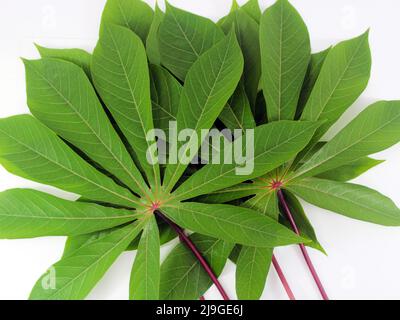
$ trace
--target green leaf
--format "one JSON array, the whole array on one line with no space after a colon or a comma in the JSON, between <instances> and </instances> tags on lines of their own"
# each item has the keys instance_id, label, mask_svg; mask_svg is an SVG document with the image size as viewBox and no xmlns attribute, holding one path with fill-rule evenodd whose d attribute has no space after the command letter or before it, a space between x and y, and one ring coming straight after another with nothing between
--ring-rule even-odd
<instances>
[{"instance_id":1,"label":"green leaf","mask_svg":"<svg viewBox=\"0 0 400 320\"><path fill-rule=\"evenodd\" d=\"M159 299L160 273L160 245L159 232L154 214L152 215L143 231L139 245L137 254L132 268L130 282L130 299L137 300L155 300Z\"/></svg>"},{"instance_id":2,"label":"green leaf","mask_svg":"<svg viewBox=\"0 0 400 320\"><path fill-rule=\"evenodd\" d=\"M228 242L261 247L272 247L296 243L300 243L304 240L272 219L249 209L229 205L219 204L206 204L187 202L167 205L163 208L163 212L172 220L179 225L190 230L206 235L224 240Z\"/></svg>"},{"instance_id":3,"label":"green leaf","mask_svg":"<svg viewBox=\"0 0 400 320\"><path fill-rule=\"evenodd\" d=\"M84 299L118 257L126 248L129 242L133 240L143 227L143 220L111 232L107 235L81 247L69 255L63 258L53 265L36 283L30 295L30 299L35 300L73 300ZM56 287L48 287L46 282L51 276L55 276L54 282Z\"/></svg>"},{"instance_id":4,"label":"green leaf","mask_svg":"<svg viewBox=\"0 0 400 320\"><path fill-rule=\"evenodd\" d=\"M158 40L158 35L159 27L164 17L163 11L159 7L157 2L156 4L155 11L153 19L149 31L146 41L146 50L149 61L153 64L157 65L161 65L161 59Z\"/></svg>"},{"instance_id":5,"label":"green leaf","mask_svg":"<svg viewBox=\"0 0 400 320\"><path fill-rule=\"evenodd\" d=\"M363 111L343 129L331 140L327 143L302 166L295 172L294 177L305 176L313 176L349 163L369 155L383 150L399 142L400 138L400 101L380 101L368 107Z\"/></svg>"},{"instance_id":6,"label":"green leaf","mask_svg":"<svg viewBox=\"0 0 400 320\"><path fill-rule=\"evenodd\" d=\"M207 291L212 284L211 280L191 251L183 244L179 243L170 253L162 264L161 269L160 296L160 300L196 300ZM191 240L199 250L210 266L216 276L219 276L223 269L230 253L234 245L221 240L194 233L190 237Z\"/></svg>"},{"instance_id":7,"label":"green leaf","mask_svg":"<svg viewBox=\"0 0 400 320\"><path fill-rule=\"evenodd\" d=\"M252 106L253 106L256 100L261 74L261 63L259 37L259 26L244 10L238 9L240 10L235 10L229 14L221 25L221 27L227 35L233 27L244 57L244 66L243 79L247 95Z\"/></svg>"},{"instance_id":8,"label":"green leaf","mask_svg":"<svg viewBox=\"0 0 400 320\"><path fill-rule=\"evenodd\" d=\"M236 289L237 295L240 300L258 300L261 296L264 290L265 285L272 258L273 249L269 248L261 248L245 246L241 249L237 262L236 277Z\"/></svg>"},{"instance_id":9,"label":"green leaf","mask_svg":"<svg viewBox=\"0 0 400 320\"><path fill-rule=\"evenodd\" d=\"M136 197L131 194L128 190L119 186L112 180L99 172L76 154L53 132L31 116L27 115L20 115L0 120L0 162L9 172L27 179L54 186L67 191L76 193L90 199L102 202L107 202L122 206L133 207L137 205Z\"/></svg>"},{"instance_id":10,"label":"green leaf","mask_svg":"<svg viewBox=\"0 0 400 320\"><path fill-rule=\"evenodd\" d=\"M113 128L91 84L83 71L77 66L69 62L55 59L43 59L31 61L24 60L26 71L28 105L33 115L60 136L68 141L85 153L89 158L99 164L138 194L145 195L148 189L147 185L115 130Z\"/></svg>"},{"instance_id":11,"label":"green leaf","mask_svg":"<svg viewBox=\"0 0 400 320\"><path fill-rule=\"evenodd\" d=\"M80 49L60 49L46 48L41 46L35 45L39 52L42 58L53 58L68 61L82 68L89 79L91 79L91 73L90 69L91 59L91 54L90 54L84 50Z\"/></svg>"},{"instance_id":12,"label":"green leaf","mask_svg":"<svg viewBox=\"0 0 400 320\"><path fill-rule=\"evenodd\" d=\"M184 129L192 129L194 130L185 144L181 143L178 145L179 157L176 164L170 164L167 166L164 178L164 182L167 191L171 191L174 186L181 176L187 166L188 161L182 159L187 156L187 152L194 146L198 150L202 142L201 129L210 129L237 86L243 69L243 59L235 35L231 33L211 49L202 55L193 65L187 75L184 87L182 91L177 119L178 132Z\"/></svg>"},{"instance_id":13,"label":"green leaf","mask_svg":"<svg viewBox=\"0 0 400 320\"><path fill-rule=\"evenodd\" d=\"M243 205L247 208L254 210L277 221L279 216L279 208L277 195L276 191L268 189L261 193L258 193L252 198L246 201Z\"/></svg>"},{"instance_id":14,"label":"green leaf","mask_svg":"<svg viewBox=\"0 0 400 320\"><path fill-rule=\"evenodd\" d=\"M100 35L102 34L107 24L115 24L129 29L136 33L141 39L145 43L147 37L153 20L153 11L148 4L141 0L107 0L101 19Z\"/></svg>"},{"instance_id":15,"label":"green leaf","mask_svg":"<svg viewBox=\"0 0 400 320\"><path fill-rule=\"evenodd\" d=\"M109 109L123 133L132 147L152 186L157 185L159 178L159 166L150 164L147 158L148 152L155 143L154 137L145 137L153 127L152 111L150 95L149 76L146 53L143 44L135 34L126 28L114 25L104 25L102 33L93 54L92 65L92 72L95 86L103 100ZM152 163L157 163L155 156L151 151L149 155Z\"/></svg>"},{"instance_id":16,"label":"green leaf","mask_svg":"<svg viewBox=\"0 0 400 320\"><path fill-rule=\"evenodd\" d=\"M55 236L76 235L88 233L109 228L129 222L137 218L137 214L131 211L104 207L99 205L67 201L38 191L26 189L12 189L0 193L0 238L5 239L28 238L46 236Z\"/></svg>"},{"instance_id":17,"label":"green leaf","mask_svg":"<svg viewBox=\"0 0 400 320\"><path fill-rule=\"evenodd\" d=\"M324 62L327 56L331 49L332 48L328 48L323 51L313 54L311 56L304 82L300 94L299 103L297 107L296 118L300 117L309 98L320 73Z\"/></svg>"},{"instance_id":18,"label":"green leaf","mask_svg":"<svg viewBox=\"0 0 400 320\"><path fill-rule=\"evenodd\" d=\"M259 190L259 187L251 183L243 183L228 188L219 190L196 198L196 202L208 203L213 204L218 204L225 203L252 195L256 194Z\"/></svg>"},{"instance_id":19,"label":"green leaf","mask_svg":"<svg viewBox=\"0 0 400 320\"><path fill-rule=\"evenodd\" d=\"M383 160L378 160L367 157L364 157L344 165L328 171L322 173L317 176L319 178L324 179L344 182L352 180L356 178L364 173L370 169L385 161Z\"/></svg>"},{"instance_id":20,"label":"green leaf","mask_svg":"<svg viewBox=\"0 0 400 320\"><path fill-rule=\"evenodd\" d=\"M359 185L326 180L314 178L307 178L289 185L287 189L296 194L308 202L325 209L330 210L351 218L369 222L386 226L400 226L400 209L394 204L392 200L372 189Z\"/></svg>"},{"instance_id":21,"label":"green leaf","mask_svg":"<svg viewBox=\"0 0 400 320\"><path fill-rule=\"evenodd\" d=\"M301 17L292 5L286 0L278 0L274 5L269 8L263 13L260 24L260 43L262 67L262 86L267 106L268 121L285 120L290 120L294 118L300 93L309 62L311 53L309 36L307 28Z\"/></svg>"},{"instance_id":22,"label":"green leaf","mask_svg":"<svg viewBox=\"0 0 400 320\"><path fill-rule=\"evenodd\" d=\"M208 164L195 173L176 189L174 196L180 200L192 198L203 194L207 194L217 190L223 189L263 175L284 163L294 157L301 150L306 146L317 128L318 124L309 122L289 121L280 121L271 123L257 127L254 131L254 156L249 155L247 158L248 168L253 163L254 167L251 172L244 174L237 174L237 168L242 167L234 162L231 164ZM233 143L233 146L226 146L227 149L239 150L243 149L242 155L246 155L245 144L241 145L240 139L236 139ZM249 145L253 148L253 143Z\"/></svg>"},{"instance_id":23,"label":"green leaf","mask_svg":"<svg viewBox=\"0 0 400 320\"><path fill-rule=\"evenodd\" d=\"M166 137L168 138L169 128L169 121L176 121L182 88L181 84L166 70L163 68L152 64L150 68L151 74L151 95L154 123L154 127L162 130L166 133Z\"/></svg>"},{"instance_id":24,"label":"green leaf","mask_svg":"<svg viewBox=\"0 0 400 320\"><path fill-rule=\"evenodd\" d=\"M260 21L262 13L259 5L258 0L249 0L240 8L245 12L251 17L258 23L260 23Z\"/></svg>"},{"instance_id":25,"label":"green leaf","mask_svg":"<svg viewBox=\"0 0 400 320\"><path fill-rule=\"evenodd\" d=\"M238 129L242 129L242 130L254 128L256 125L248 99L242 83L240 83L232 96L229 100L219 116L219 118L224 124L227 128L233 130Z\"/></svg>"},{"instance_id":26,"label":"green leaf","mask_svg":"<svg viewBox=\"0 0 400 320\"><path fill-rule=\"evenodd\" d=\"M185 80L187 73L196 60L205 52L225 37L223 32L209 19L178 9L167 3L166 6L166 13L162 22L159 27L159 47L162 64L172 72L177 77L181 80Z\"/></svg>"},{"instance_id":27,"label":"green leaf","mask_svg":"<svg viewBox=\"0 0 400 320\"><path fill-rule=\"evenodd\" d=\"M285 198L290 210L293 217L299 230L301 236L305 238L312 240L304 245L306 245L320 251L326 255L325 251L319 242L315 233L314 229L306 215L302 206L298 199L290 192L284 189ZM282 214L279 217L280 224L281 223L291 229L291 224L286 217L287 216Z\"/></svg>"},{"instance_id":28,"label":"green leaf","mask_svg":"<svg viewBox=\"0 0 400 320\"><path fill-rule=\"evenodd\" d=\"M371 56L368 41L368 31L362 35L356 38L342 42L332 48L329 52L321 69L320 73L309 98L304 108L301 118L303 120L317 120L322 119L326 121L319 129L314 140L318 141L319 139L343 113L347 108L353 104L365 88L369 80L371 64Z\"/></svg>"}]
</instances>

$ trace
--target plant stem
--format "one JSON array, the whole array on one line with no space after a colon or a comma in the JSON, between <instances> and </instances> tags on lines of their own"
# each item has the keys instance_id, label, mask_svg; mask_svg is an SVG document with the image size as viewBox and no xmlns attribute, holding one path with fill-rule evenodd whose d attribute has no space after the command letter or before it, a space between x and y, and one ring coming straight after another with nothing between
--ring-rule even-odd
<instances>
[{"instance_id":1,"label":"plant stem","mask_svg":"<svg viewBox=\"0 0 400 320\"><path fill-rule=\"evenodd\" d=\"M319 290L321 295L324 300L329 300L329 299L320 279L310 258L306 248L304 244L299 244L301 250L304 258L309 269ZM278 196L281 203L283 207L291 225L293 229L297 235L300 235L300 233L295 222L288 205L283 194L282 190L278 190Z\"/></svg>"},{"instance_id":2,"label":"plant stem","mask_svg":"<svg viewBox=\"0 0 400 320\"><path fill-rule=\"evenodd\" d=\"M275 269L286 292L290 300L296 300L294 295L287 281L279 264L274 254L272 257L272 262Z\"/></svg>"},{"instance_id":3,"label":"plant stem","mask_svg":"<svg viewBox=\"0 0 400 320\"><path fill-rule=\"evenodd\" d=\"M178 235L181 242L185 244L194 255L217 288L224 300L230 300L227 294L220 283L218 279L205 259L190 238L185 234L184 230L164 215L161 212L157 211L158 216L162 219L172 228L173 228Z\"/></svg>"}]
</instances>

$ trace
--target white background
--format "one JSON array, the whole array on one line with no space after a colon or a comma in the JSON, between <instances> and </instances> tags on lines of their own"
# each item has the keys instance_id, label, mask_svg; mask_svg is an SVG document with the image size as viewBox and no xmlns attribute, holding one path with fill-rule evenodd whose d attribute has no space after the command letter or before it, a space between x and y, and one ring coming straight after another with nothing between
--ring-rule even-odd
<instances>
[{"instance_id":1,"label":"white background","mask_svg":"<svg viewBox=\"0 0 400 320\"><path fill-rule=\"evenodd\" d=\"M310 253L330 298L335 299L400 299L400 228L386 228L352 220L306 204L306 211L315 228L320 241L327 251L328 257L310 249ZM100 17L105 0L0 0L0 118L27 112L23 66L18 57L37 58L33 42L52 47L81 47L90 51L96 43ZM372 75L368 88L360 99L344 116L341 122L345 123L365 106L378 99L400 99L400 18L400 1L394 0L292 0L309 27L314 51L318 51L340 40L356 36L371 27L370 38L373 60ZM26 299L33 285L41 274L61 256L65 237L21 240L0 240L0 299ZM391 198L400 206L400 145L375 156L386 161L355 181L376 189ZM318 299L319 295L307 270L297 247L276 248L276 253L297 299ZM121 256L90 295L89 299L126 299L128 295L129 272L134 256L132 252ZM171 0L172 4L215 20L229 12L230 0ZM72 196L13 176L0 167L0 191L14 187L33 187L59 195ZM271 269L263 299L287 299L274 271ZM220 279L231 297L235 298L233 265L229 263ZM220 298L213 287L206 295L207 299ZM264 9L274 1L260 1ZM173 246L169 245L163 251L163 255ZM147 1L153 5L155 1Z\"/></svg>"}]
</instances>

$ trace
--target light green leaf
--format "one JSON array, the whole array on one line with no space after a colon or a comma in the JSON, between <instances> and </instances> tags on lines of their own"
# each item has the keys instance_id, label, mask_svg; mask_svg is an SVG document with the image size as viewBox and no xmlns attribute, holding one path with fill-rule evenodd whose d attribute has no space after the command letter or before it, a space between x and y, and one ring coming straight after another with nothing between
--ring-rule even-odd
<instances>
[{"instance_id":1,"label":"light green leaf","mask_svg":"<svg viewBox=\"0 0 400 320\"><path fill-rule=\"evenodd\" d=\"M245 12L251 17L258 23L260 23L260 21L262 13L259 5L258 0L249 0L240 8Z\"/></svg>"},{"instance_id":2,"label":"light green leaf","mask_svg":"<svg viewBox=\"0 0 400 320\"><path fill-rule=\"evenodd\" d=\"M318 141L319 139L343 113L347 108L353 104L365 88L369 80L371 64L371 56L368 41L368 31L362 35L356 38L342 42L332 48L329 52L321 69L320 73L309 98L304 108L301 119L314 121L321 119L326 121L319 129L314 140Z\"/></svg>"},{"instance_id":3,"label":"light green leaf","mask_svg":"<svg viewBox=\"0 0 400 320\"><path fill-rule=\"evenodd\" d=\"M152 215L143 231L139 245L137 254L132 268L130 282L130 299L137 300L155 300L159 299L160 273L160 243L159 232L154 214Z\"/></svg>"},{"instance_id":4,"label":"light green leaf","mask_svg":"<svg viewBox=\"0 0 400 320\"><path fill-rule=\"evenodd\" d=\"M179 243L166 258L161 267L160 299L165 300L195 300L205 293L212 284L211 280L191 251L183 244ZM216 276L219 276L225 265L228 257L233 247L233 245L222 240L208 237L204 235L193 233L190 238L206 260Z\"/></svg>"},{"instance_id":5,"label":"light green leaf","mask_svg":"<svg viewBox=\"0 0 400 320\"><path fill-rule=\"evenodd\" d=\"M261 247L272 247L296 243L300 243L304 240L272 219L249 209L229 205L219 204L206 204L185 202L175 204L167 205L163 208L163 212L172 220L180 226L199 233L224 240L228 242Z\"/></svg>"},{"instance_id":6,"label":"light green leaf","mask_svg":"<svg viewBox=\"0 0 400 320\"><path fill-rule=\"evenodd\" d=\"M141 0L107 0L101 19L100 34L102 34L107 24L113 24L128 28L137 34L145 44L153 19L153 11L147 3Z\"/></svg>"},{"instance_id":7,"label":"light green leaf","mask_svg":"<svg viewBox=\"0 0 400 320\"><path fill-rule=\"evenodd\" d=\"M300 93L309 62L311 53L309 36L307 28L301 17L292 5L286 0L278 0L274 5L269 8L263 13L260 24L260 43L262 67L262 86L267 106L268 121L286 120L290 120L294 118Z\"/></svg>"},{"instance_id":8,"label":"light green leaf","mask_svg":"<svg viewBox=\"0 0 400 320\"><path fill-rule=\"evenodd\" d=\"M238 129L242 129L242 130L254 128L256 125L248 99L242 83L239 84L231 98L229 100L219 116L219 118L224 124L227 128L233 130Z\"/></svg>"},{"instance_id":9,"label":"light green leaf","mask_svg":"<svg viewBox=\"0 0 400 320\"><path fill-rule=\"evenodd\" d=\"M383 160L378 160L367 157L364 157L344 165L317 175L318 178L324 179L344 182L352 180L356 178L364 173L370 169L385 161Z\"/></svg>"},{"instance_id":10,"label":"light green leaf","mask_svg":"<svg viewBox=\"0 0 400 320\"><path fill-rule=\"evenodd\" d=\"M91 59L91 54L90 54L84 50L80 49L60 49L46 48L41 46L35 45L39 52L42 58L53 58L68 61L82 68L89 79L91 79L91 73L90 69Z\"/></svg>"},{"instance_id":11,"label":"light green leaf","mask_svg":"<svg viewBox=\"0 0 400 320\"><path fill-rule=\"evenodd\" d=\"M192 134L188 137L187 142L178 144L178 158L177 164L170 164L167 166L164 178L164 182L167 191L171 191L174 186L183 173L188 164L182 158L187 157L187 153L194 146L199 150L202 140L201 129L210 129L235 89L240 79L243 68L243 59L235 35L231 33L211 49L202 55L193 65L187 75L184 87L182 91L177 119L178 132L184 129L193 129Z\"/></svg>"},{"instance_id":12,"label":"light green leaf","mask_svg":"<svg viewBox=\"0 0 400 320\"><path fill-rule=\"evenodd\" d=\"M176 189L174 196L179 199L189 199L203 194L207 194L217 190L223 189L263 175L284 163L292 158L307 145L319 124L310 122L288 121L282 121L265 124L254 129L254 156L249 155L247 158L247 166L251 170L251 164L254 163L254 168L246 174L237 174L237 168L243 167L235 163L219 164L208 164L195 173ZM226 146L228 154L230 147L234 150L239 150L243 149L242 154L246 156L246 143L241 144L239 138L233 142L233 146ZM251 143L249 147L253 147Z\"/></svg>"},{"instance_id":13,"label":"light green leaf","mask_svg":"<svg viewBox=\"0 0 400 320\"><path fill-rule=\"evenodd\" d=\"M163 68L152 64L150 68L151 74L151 95L154 124L154 128L161 129L166 133L166 137L168 138L169 128L169 121L176 121L182 88L181 84L166 70Z\"/></svg>"},{"instance_id":14,"label":"light green leaf","mask_svg":"<svg viewBox=\"0 0 400 320\"><path fill-rule=\"evenodd\" d=\"M69 62L55 59L43 59L41 60L25 61L28 103L30 110L34 116L60 136L68 141L85 153L89 158L99 164L138 194L145 195L148 189L147 185L118 135L112 126L91 84L83 71L77 66Z\"/></svg>"},{"instance_id":15,"label":"light green leaf","mask_svg":"<svg viewBox=\"0 0 400 320\"><path fill-rule=\"evenodd\" d=\"M227 35L233 27L244 57L244 65L243 80L248 98L252 107L256 100L261 74L261 63L259 37L259 26L244 10L238 9L240 10L235 10L229 14L221 25L221 27Z\"/></svg>"},{"instance_id":16,"label":"light green leaf","mask_svg":"<svg viewBox=\"0 0 400 320\"><path fill-rule=\"evenodd\" d=\"M153 64L157 65L161 65L161 60L159 46L158 35L159 27L164 17L163 11L159 7L157 2L156 4L155 11L153 19L149 31L146 41L146 50L149 61Z\"/></svg>"},{"instance_id":17,"label":"light green leaf","mask_svg":"<svg viewBox=\"0 0 400 320\"><path fill-rule=\"evenodd\" d=\"M216 191L196 198L196 202L215 204L225 203L252 195L256 194L259 190L259 187L251 183L243 183L234 186Z\"/></svg>"},{"instance_id":18,"label":"light green leaf","mask_svg":"<svg viewBox=\"0 0 400 320\"><path fill-rule=\"evenodd\" d=\"M224 38L223 32L211 20L174 7L168 3L166 5L166 13L162 22L159 28L159 47L162 64L172 72L177 77L181 80L185 80L187 73L195 61L205 52L218 42Z\"/></svg>"},{"instance_id":19,"label":"light green leaf","mask_svg":"<svg viewBox=\"0 0 400 320\"><path fill-rule=\"evenodd\" d=\"M394 204L392 200L372 189L359 185L326 180L314 178L307 178L289 185L287 189L296 194L308 202L325 209L330 210L351 218L369 222L386 226L400 226L400 209Z\"/></svg>"},{"instance_id":20,"label":"light green leaf","mask_svg":"<svg viewBox=\"0 0 400 320\"><path fill-rule=\"evenodd\" d=\"M67 191L76 193L90 199L128 207L135 207L138 199L126 189L119 186L114 181L97 171L74 152L53 132L31 116L27 115L20 115L0 120L0 162L9 172L27 179L54 186Z\"/></svg>"},{"instance_id":21,"label":"light green leaf","mask_svg":"<svg viewBox=\"0 0 400 320\"><path fill-rule=\"evenodd\" d=\"M152 186L157 185L159 178L159 170L158 165L151 165L147 158L147 152L155 142L155 139L145 139L148 133L153 127L152 111L150 95L150 84L146 53L143 44L135 34L126 28L114 25L105 25L102 33L93 54L92 65L92 72L95 86L103 100L111 112L117 123L133 149ZM157 162L153 151L149 154L152 164Z\"/></svg>"},{"instance_id":22,"label":"light green leaf","mask_svg":"<svg viewBox=\"0 0 400 320\"><path fill-rule=\"evenodd\" d=\"M56 263L38 280L33 289L30 296L30 300L73 300L84 299L118 257L141 230L144 222L142 220L121 228L116 229L107 235L87 244L84 245L69 255L63 258ZM51 286L51 281L54 281L54 287ZM53 275L55 280L50 280Z\"/></svg>"},{"instance_id":23,"label":"light green leaf","mask_svg":"<svg viewBox=\"0 0 400 320\"><path fill-rule=\"evenodd\" d=\"M322 68L324 62L331 48L311 55L311 57L308 68L302 88L300 95L299 102L297 107L296 118L300 118L300 117L309 98Z\"/></svg>"},{"instance_id":24,"label":"light green leaf","mask_svg":"<svg viewBox=\"0 0 400 320\"><path fill-rule=\"evenodd\" d=\"M88 233L109 228L129 222L137 218L137 214L132 211L104 207L94 204L83 203L67 201L38 191L26 189L12 189L0 193L0 238L5 239L28 238L47 236L57 236L76 235Z\"/></svg>"},{"instance_id":25,"label":"light green leaf","mask_svg":"<svg viewBox=\"0 0 400 320\"><path fill-rule=\"evenodd\" d=\"M294 177L305 176L313 176L349 163L369 155L383 150L399 142L400 138L400 101L380 101L368 107L363 111L343 129L331 140L327 143L302 166L294 173Z\"/></svg>"}]
</instances>

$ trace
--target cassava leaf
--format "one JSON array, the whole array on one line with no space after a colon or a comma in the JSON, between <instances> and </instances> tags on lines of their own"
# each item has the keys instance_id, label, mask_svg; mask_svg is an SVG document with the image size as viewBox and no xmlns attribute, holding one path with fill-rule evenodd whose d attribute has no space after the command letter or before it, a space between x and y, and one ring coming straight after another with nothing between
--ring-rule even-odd
<instances>
[{"instance_id":1,"label":"cassava leaf","mask_svg":"<svg viewBox=\"0 0 400 320\"><path fill-rule=\"evenodd\" d=\"M130 299L137 300L155 300L159 298L160 274L160 245L159 232L154 214L153 216L152 214L143 230L140 241L137 254L132 268L130 282Z\"/></svg>"},{"instance_id":2,"label":"cassava leaf","mask_svg":"<svg viewBox=\"0 0 400 320\"><path fill-rule=\"evenodd\" d=\"M27 115L20 115L0 120L0 162L9 172L27 179L57 187L64 190L82 195L90 199L111 203L122 206L133 207L137 206L137 198L126 189L121 187L109 178L98 172L75 153L53 132L31 116Z\"/></svg>"},{"instance_id":3,"label":"cassava leaf","mask_svg":"<svg viewBox=\"0 0 400 320\"><path fill-rule=\"evenodd\" d=\"M244 57L244 63L243 80L247 95L251 105L253 106L255 102L259 85L261 73L261 63L259 37L259 26L244 10L240 9L233 11L226 17L221 25L221 27L227 35L233 27Z\"/></svg>"},{"instance_id":4,"label":"cassava leaf","mask_svg":"<svg viewBox=\"0 0 400 320\"><path fill-rule=\"evenodd\" d=\"M261 247L273 247L277 246L303 242L303 239L295 235L295 234L272 219L262 215L250 209L221 204L205 204L188 202L165 205L162 211L172 220L179 225L190 230L206 235L224 240L228 242Z\"/></svg>"},{"instance_id":5,"label":"cassava leaf","mask_svg":"<svg viewBox=\"0 0 400 320\"><path fill-rule=\"evenodd\" d=\"M104 31L106 24L113 24L128 28L137 34L145 44L153 19L153 11L148 4L141 0L107 0L101 19L100 34Z\"/></svg>"},{"instance_id":6,"label":"cassava leaf","mask_svg":"<svg viewBox=\"0 0 400 320\"><path fill-rule=\"evenodd\" d=\"M237 174L236 169L238 165L234 163L229 164L208 164L194 174L181 185L177 189L174 193L175 197L179 199L189 199L203 194L207 194L217 190L223 189L260 176L265 174L292 158L301 150L306 146L317 128L318 124L309 122L281 121L260 126L254 129L254 157L247 159L248 163L254 163L254 167L252 171L246 174ZM244 142L242 146L240 140L236 139L231 146L233 150L239 150L246 147ZM247 154L243 151L242 154Z\"/></svg>"},{"instance_id":7,"label":"cassava leaf","mask_svg":"<svg viewBox=\"0 0 400 320\"><path fill-rule=\"evenodd\" d=\"M189 70L196 60L205 52L217 43L224 38L224 34L211 20L182 10L174 7L167 2L165 16L159 27L159 47L162 64L167 68L178 78L184 81Z\"/></svg>"},{"instance_id":8,"label":"cassava leaf","mask_svg":"<svg viewBox=\"0 0 400 320\"><path fill-rule=\"evenodd\" d=\"M171 191L174 186L183 173L189 161L183 161L193 146L197 147L196 152L202 143L201 136L201 130L211 128L225 104L234 91L239 81L243 68L243 60L238 43L234 34L231 33L208 51L201 56L193 65L189 71L182 91L177 119L178 133L183 129L190 129L194 130L188 137L187 142L178 145L179 151L177 164L171 163L167 166L164 177L164 183L167 191ZM171 158L171 162L176 162Z\"/></svg>"},{"instance_id":9,"label":"cassava leaf","mask_svg":"<svg viewBox=\"0 0 400 320\"><path fill-rule=\"evenodd\" d=\"M169 121L176 121L179 104L182 88L181 84L165 69L155 65L150 66L151 74L151 95L152 107L154 122L154 128L161 129L165 132L167 138L168 138L169 128Z\"/></svg>"},{"instance_id":10,"label":"cassava leaf","mask_svg":"<svg viewBox=\"0 0 400 320\"><path fill-rule=\"evenodd\" d=\"M324 119L325 123L320 127L314 139L316 142L359 96L365 88L369 80L371 64L371 56L368 41L368 31L359 37L342 42L335 46L330 50L320 71L320 73L303 111L301 118L303 120L315 120Z\"/></svg>"},{"instance_id":11,"label":"cassava leaf","mask_svg":"<svg viewBox=\"0 0 400 320\"><path fill-rule=\"evenodd\" d=\"M352 180L356 178L364 173L370 169L385 161L383 160L378 160L367 157L364 157L344 165L317 175L318 178L324 179L344 182Z\"/></svg>"},{"instance_id":12,"label":"cassava leaf","mask_svg":"<svg viewBox=\"0 0 400 320\"><path fill-rule=\"evenodd\" d=\"M135 165L128 152L110 122L100 103L92 86L85 74L79 67L69 62L53 59L44 59L40 60L25 61L27 88L28 105L33 115L60 136L68 141L85 153L88 157L99 164L138 194L144 195L148 192L148 188L141 174Z\"/></svg>"},{"instance_id":13,"label":"cassava leaf","mask_svg":"<svg viewBox=\"0 0 400 320\"><path fill-rule=\"evenodd\" d=\"M50 287L46 287L46 279L51 275L47 272L38 280L33 289L30 296L30 300L73 300L85 298L88 294L118 257L141 230L144 222L142 220L121 228L116 229L105 236L94 241L84 245L69 255L61 259L50 268L49 272L54 274L55 278L55 288Z\"/></svg>"},{"instance_id":14,"label":"cassava leaf","mask_svg":"<svg viewBox=\"0 0 400 320\"><path fill-rule=\"evenodd\" d=\"M83 203L67 201L38 191L26 189L12 189L0 193L0 238L6 239L27 238L46 236L55 236L76 235L88 233L109 228L129 222L137 218L137 214L132 211L104 207L94 204Z\"/></svg>"},{"instance_id":15,"label":"cassava leaf","mask_svg":"<svg viewBox=\"0 0 400 320\"><path fill-rule=\"evenodd\" d=\"M287 186L288 190L294 193L308 202L325 209L333 211L351 218L387 226L400 226L400 209L394 204L392 200L372 189L359 185L326 180L314 178L307 178Z\"/></svg>"},{"instance_id":16,"label":"cassava leaf","mask_svg":"<svg viewBox=\"0 0 400 320\"><path fill-rule=\"evenodd\" d=\"M146 52L149 60L152 64L159 65L161 64L161 60L158 39L158 35L159 27L164 17L163 11L159 8L158 3L156 3L154 15L153 20L150 27L146 41Z\"/></svg>"},{"instance_id":17,"label":"cassava leaf","mask_svg":"<svg viewBox=\"0 0 400 320\"><path fill-rule=\"evenodd\" d=\"M91 59L91 54L90 54L84 50L75 48L71 49L56 49L43 47L36 44L36 48L37 48L42 58L53 58L68 61L82 68L89 79L91 79L91 73L90 69Z\"/></svg>"},{"instance_id":18,"label":"cassava leaf","mask_svg":"<svg viewBox=\"0 0 400 320\"><path fill-rule=\"evenodd\" d=\"M215 204L225 203L252 195L254 195L259 191L259 187L251 183L243 183L234 186L216 191L196 198L196 202Z\"/></svg>"},{"instance_id":19,"label":"cassava leaf","mask_svg":"<svg viewBox=\"0 0 400 320\"><path fill-rule=\"evenodd\" d=\"M245 4L241 6L241 9L245 12L251 17L258 23L260 23L261 16L262 14L261 9L259 5L258 0L248 0Z\"/></svg>"},{"instance_id":20,"label":"cassava leaf","mask_svg":"<svg viewBox=\"0 0 400 320\"><path fill-rule=\"evenodd\" d=\"M93 54L92 65L92 73L95 85L102 99L106 104L134 151L152 186L159 184L159 170L155 156L153 152L147 153L155 143L154 137L145 138L153 126L152 110L150 97L149 74L145 49L139 38L131 31L126 28L114 25L104 25L102 33ZM154 165L149 163L148 156L151 161Z\"/></svg>"},{"instance_id":21,"label":"cassava leaf","mask_svg":"<svg viewBox=\"0 0 400 320\"><path fill-rule=\"evenodd\" d=\"M287 0L278 0L274 5L270 7L263 13L260 24L260 43L262 67L262 86L267 106L268 121L286 120L290 120L294 118L300 93L309 62L311 53L309 36L307 28L301 17L298 13Z\"/></svg>"},{"instance_id":22,"label":"cassava leaf","mask_svg":"<svg viewBox=\"0 0 400 320\"><path fill-rule=\"evenodd\" d=\"M176 246L167 257L161 266L160 299L165 300L195 300L205 293L212 284L211 280L191 251L186 248L184 244L180 243ZM219 276L223 269L230 253L234 245L222 240L208 237L200 234L195 233L189 236L191 240L202 254L205 259L208 263L216 276Z\"/></svg>"},{"instance_id":23,"label":"cassava leaf","mask_svg":"<svg viewBox=\"0 0 400 320\"><path fill-rule=\"evenodd\" d=\"M302 166L298 170L293 177L306 176L313 176L338 167L347 164L371 154L381 151L399 142L400 140L400 101L380 101L368 107L363 111L343 129L331 140L327 143Z\"/></svg>"},{"instance_id":24,"label":"cassava leaf","mask_svg":"<svg viewBox=\"0 0 400 320\"><path fill-rule=\"evenodd\" d=\"M329 48L319 52L311 55L311 58L309 63L308 68L303 85L301 91L296 113L296 118L300 118L300 117L307 102L320 73L322 66L331 48Z\"/></svg>"}]
</instances>

